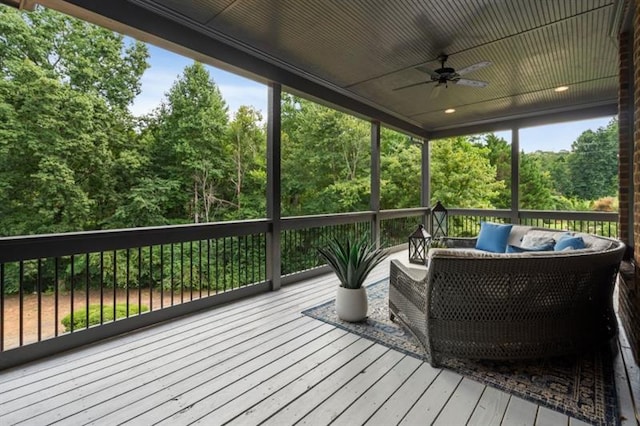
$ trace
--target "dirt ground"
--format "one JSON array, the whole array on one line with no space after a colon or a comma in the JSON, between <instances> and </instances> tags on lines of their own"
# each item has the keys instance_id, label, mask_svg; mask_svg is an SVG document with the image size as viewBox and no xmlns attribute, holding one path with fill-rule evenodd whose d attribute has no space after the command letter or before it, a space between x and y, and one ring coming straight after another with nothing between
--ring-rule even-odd
<instances>
[{"instance_id":1,"label":"dirt ground","mask_svg":"<svg viewBox=\"0 0 640 426\"><path fill-rule=\"evenodd\" d=\"M54 337L57 329L58 335L65 333L64 328L60 321L65 316L71 312L71 298L69 293L59 293L58 298L58 315L56 324L55 309L55 294L42 294L40 315L42 319L41 334L40 339L43 340ZM4 326L4 350L20 346L20 300L18 295L5 296L1 322ZM23 344L38 342L38 294L29 294L23 297ZM166 292L162 294L158 291L153 291L153 300L150 299L150 291L142 289L140 296L141 303L150 309L155 310L172 305L171 294ZM74 311L86 308L86 293L82 291L74 291ZM103 302L105 306L113 306L113 290L104 289ZM89 295L89 304L100 304L100 291L91 291ZM138 306L138 290L129 290L129 304ZM127 299L126 290L117 290L116 295L116 303L126 303ZM180 293L173 295L173 306L181 303ZM186 289L183 298L185 302L191 300L191 294ZM201 296L198 291L194 289L193 300L197 299Z\"/></svg>"}]
</instances>

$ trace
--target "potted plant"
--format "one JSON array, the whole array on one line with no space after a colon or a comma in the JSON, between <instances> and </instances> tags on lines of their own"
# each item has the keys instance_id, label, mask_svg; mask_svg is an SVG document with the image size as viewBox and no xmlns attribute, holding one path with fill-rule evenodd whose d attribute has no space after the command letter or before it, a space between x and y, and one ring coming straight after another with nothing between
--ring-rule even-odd
<instances>
[{"instance_id":1,"label":"potted plant","mask_svg":"<svg viewBox=\"0 0 640 426\"><path fill-rule=\"evenodd\" d=\"M387 253L381 249L377 249L369 243L366 237L358 241L347 239L344 243L336 239L329 242L327 247L318 249L320 255L335 272L340 282L336 297L336 311L339 318L346 321L355 322L364 320L367 316L368 304L366 290L363 284L371 270L386 258Z\"/></svg>"}]
</instances>

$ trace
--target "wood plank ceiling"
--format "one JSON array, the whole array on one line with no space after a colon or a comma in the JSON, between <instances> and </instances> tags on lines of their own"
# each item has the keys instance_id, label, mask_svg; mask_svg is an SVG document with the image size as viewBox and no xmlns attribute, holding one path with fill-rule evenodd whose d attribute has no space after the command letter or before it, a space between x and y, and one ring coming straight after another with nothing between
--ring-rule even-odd
<instances>
[{"instance_id":1,"label":"wood plank ceiling","mask_svg":"<svg viewBox=\"0 0 640 426\"><path fill-rule=\"evenodd\" d=\"M431 132L475 123L495 121L590 107L617 104L618 64L615 20L623 0L459 0L446 2L437 0L367 0L331 1L307 0L285 1L239 0L130 0L137 4L194 29L333 88ZM481 88L452 84L436 89L435 83L401 87L428 81L430 76L416 67L439 68L438 55L448 54L447 66L458 70L485 60L492 63L463 77L488 82L488 87ZM569 86L566 92L553 91L557 86ZM457 110L452 115L443 112L450 108Z\"/></svg>"}]
</instances>

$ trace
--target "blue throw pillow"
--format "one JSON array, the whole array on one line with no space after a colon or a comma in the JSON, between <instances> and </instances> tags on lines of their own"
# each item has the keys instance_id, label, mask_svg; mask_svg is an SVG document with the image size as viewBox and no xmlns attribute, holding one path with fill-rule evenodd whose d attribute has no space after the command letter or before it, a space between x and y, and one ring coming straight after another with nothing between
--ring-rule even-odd
<instances>
[{"instance_id":1,"label":"blue throw pillow","mask_svg":"<svg viewBox=\"0 0 640 426\"><path fill-rule=\"evenodd\" d=\"M554 248L555 251L572 250L582 249L586 248L584 241L582 237L576 236L572 236L568 234L562 236L557 242Z\"/></svg>"},{"instance_id":2,"label":"blue throw pillow","mask_svg":"<svg viewBox=\"0 0 640 426\"><path fill-rule=\"evenodd\" d=\"M531 247L519 247L521 246L508 245L506 251L508 253L517 253L537 251L554 251L554 243L548 243L539 246Z\"/></svg>"},{"instance_id":3,"label":"blue throw pillow","mask_svg":"<svg viewBox=\"0 0 640 426\"><path fill-rule=\"evenodd\" d=\"M507 246L507 242L512 226L511 224L507 225L485 222L481 222L481 228L477 239L475 248L479 250L498 253L505 253Z\"/></svg>"}]
</instances>

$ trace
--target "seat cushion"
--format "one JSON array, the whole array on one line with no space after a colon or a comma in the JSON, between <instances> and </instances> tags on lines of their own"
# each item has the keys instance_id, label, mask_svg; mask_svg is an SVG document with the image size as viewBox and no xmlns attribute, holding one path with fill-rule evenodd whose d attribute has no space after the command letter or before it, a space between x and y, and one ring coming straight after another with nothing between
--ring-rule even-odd
<instances>
[{"instance_id":1,"label":"seat cushion","mask_svg":"<svg viewBox=\"0 0 640 426\"><path fill-rule=\"evenodd\" d=\"M554 249L555 251L574 250L583 249L586 247L584 241L581 237L577 236L573 236L569 234L566 234L558 240L556 244Z\"/></svg>"},{"instance_id":2,"label":"seat cushion","mask_svg":"<svg viewBox=\"0 0 640 426\"><path fill-rule=\"evenodd\" d=\"M512 224L499 224L488 222L481 222L481 228L476 243L476 249L496 253L504 253L506 250L508 238L512 228Z\"/></svg>"},{"instance_id":3,"label":"seat cushion","mask_svg":"<svg viewBox=\"0 0 640 426\"><path fill-rule=\"evenodd\" d=\"M506 251L508 253L522 253L526 252L549 251L553 251L554 249L555 243L552 239L552 241L547 243L536 246L526 246L508 245Z\"/></svg>"}]
</instances>

